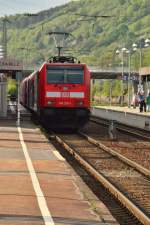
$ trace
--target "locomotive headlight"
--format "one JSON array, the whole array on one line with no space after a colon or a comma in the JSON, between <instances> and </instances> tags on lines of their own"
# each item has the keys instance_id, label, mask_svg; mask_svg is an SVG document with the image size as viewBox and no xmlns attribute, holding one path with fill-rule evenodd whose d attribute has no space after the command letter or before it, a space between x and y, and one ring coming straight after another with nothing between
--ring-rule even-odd
<instances>
[{"instance_id":1,"label":"locomotive headlight","mask_svg":"<svg viewBox=\"0 0 150 225\"><path fill-rule=\"evenodd\" d=\"M83 100L79 100L78 102L77 100L77 105L80 106L81 106L85 103L84 102Z\"/></svg>"},{"instance_id":2,"label":"locomotive headlight","mask_svg":"<svg viewBox=\"0 0 150 225\"><path fill-rule=\"evenodd\" d=\"M50 105L54 105L54 101L48 101L47 104Z\"/></svg>"}]
</instances>

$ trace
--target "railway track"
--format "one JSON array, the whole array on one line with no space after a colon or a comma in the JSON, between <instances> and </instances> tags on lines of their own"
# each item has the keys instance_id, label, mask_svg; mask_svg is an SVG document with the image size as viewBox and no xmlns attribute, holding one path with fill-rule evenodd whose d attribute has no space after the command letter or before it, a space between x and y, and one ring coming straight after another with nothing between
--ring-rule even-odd
<instances>
[{"instance_id":1,"label":"railway track","mask_svg":"<svg viewBox=\"0 0 150 225\"><path fill-rule=\"evenodd\" d=\"M62 134L58 135L53 135L58 142L85 168L88 173L92 175L100 184L104 186L108 193L111 193L114 198L129 212L129 216L125 224L141 224L150 225L150 172L144 168L132 161L125 157L122 157L111 149L101 144L99 144L94 140L86 135L82 134L66 135ZM133 216L132 220L130 214L134 215Z\"/></svg>"},{"instance_id":2,"label":"railway track","mask_svg":"<svg viewBox=\"0 0 150 225\"><path fill-rule=\"evenodd\" d=\"M122 224L150 224L150 175L150 171L137 163L119 154L109 147L106 146L94 139L85 134L81 133L77 135L54 135L56 140L67 150L100 184L105 188L109 199L113 197L125 208L125 212L126 222ZM136 134L135 136L141 137L140 135ZM129 130L125 133L129 134ZM116 205L117 211L118 209L118 205ZM120 209L119 207L119 212L121 212ZM130 215L132 213L133 217Z\"/></svg>"},{"instance_id":3,"label":"railway track","mask_svg":"<svg viewBox=\"0 0 150 225\"><path fill-rule=\"evenodd\" d=\"M143 140L149 140L150 142L150 131L142 130L144 129L137 128L130 126L122 124L116 121L114 121L115 126L117 130L123 133L125 133L138 137L145 139ZM109 127L110 123L110 121L105 119L100 118L93 116L90 119L90 121L95 123L98 124L108 127Z\"/></svg>"},{"instance_id":4,"label":"railway track","mask_svg":"<svg viewBox=\"0 0 150 225\"><path fill-rule=\"evenodd\" d=\"M115 140L111 140L109 136L108 125L108 120L107 122L107 126L104 120L104 124L100 122L100 124L97 120L93 122L91 122L83 129L84 133L91 137L97 141L102 143L104 145L111 148L118 153L141 165L143 167L149 170L150 170L150 143L149 139L145 136L145 131L143 131L136 129L136 134L134 134L134 130L132 127L132 131L130 134L130 129L124 125L120 125L123 126L123 132L121 126L120 129L116 129L116 138ZM124 129L128 131L124 133ZM140 132L139 136L138 132Z\"/></svg>"}]
</instances>

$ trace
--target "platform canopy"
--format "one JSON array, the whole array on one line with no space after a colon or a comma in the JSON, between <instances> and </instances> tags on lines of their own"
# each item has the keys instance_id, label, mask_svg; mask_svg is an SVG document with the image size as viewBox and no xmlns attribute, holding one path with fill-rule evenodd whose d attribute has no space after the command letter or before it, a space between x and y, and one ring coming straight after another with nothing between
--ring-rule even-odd
<instances>
[{"instance_id":1,"label":"platform canopy","mask_svg":"<svg viewBox=\"0 0 150 225\"><path fill-rule=\"evenodd\" d=\"M139 74L142 76L150 75L150 67L143 67L139 70Z\"/></svg>"},{"instance_id":2,"label":"platform canopy","mask_svg":"<svg viewBox=\"0 0 150 225\"><path fill-rule=\"evenodd\" d=\"M106 68L92 67L88 67L91 73L91 78L94 79L122 79L122 68L118 67L119 68ZM124 73L124 79L123 77L124 81L129 74L129 70L128 68L124 68L123 75ZM132 71L131 73L131 77L135 76L134 77L136 78L137 76L138 78L139 74L137 71ZM137 79L133 79L135 80Z\"/></svg>"},{"instance_id":3,"label":"platform canopy","mask_svg":"<svg viewBox=\"0 0 150 225\"><path fill-rule=\"evenodd\" d=\"M0 73L6 73L12 71L22 71L23 67L22 63L14 59L6 58L8 59L0 58Z\"/></svg>"}]
</instances>

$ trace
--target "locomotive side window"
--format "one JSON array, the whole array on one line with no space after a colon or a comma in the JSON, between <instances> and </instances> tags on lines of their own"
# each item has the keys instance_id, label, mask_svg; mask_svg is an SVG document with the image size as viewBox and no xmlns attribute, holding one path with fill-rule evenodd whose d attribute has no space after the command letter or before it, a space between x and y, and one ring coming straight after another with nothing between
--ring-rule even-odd
<instances>
[{"instance_id":1,"label":"locomotive side window","mask_svg":"<svg viewBox=\"0 0 150 225\"><path fill-rule=\"evenodd\" d=\"M48 65L47 70L47 83L50 84L83 84L84 80L84 68L82 67L49 67Z\"/></svg>"}]
</instances>

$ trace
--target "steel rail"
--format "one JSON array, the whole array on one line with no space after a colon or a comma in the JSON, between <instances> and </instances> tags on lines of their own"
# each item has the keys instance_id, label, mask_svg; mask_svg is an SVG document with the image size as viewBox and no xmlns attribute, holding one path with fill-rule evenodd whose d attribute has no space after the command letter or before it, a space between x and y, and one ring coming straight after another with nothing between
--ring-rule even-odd
<instances>
[{"instance_id":1,"label":"steel rail","mask_svg":"<svg viewBox=\"0 0 150 225\"><path fill-rule=\"evenodd\" d=\"M105 188L125 207L142 223L145 225L149 225L150 223L150 218L146 215L135 205L125 196L112 184L101 174L96 171L92 166L81 157L79 153L77 153L75 149L70 147L63 139L58 136L54 134L56 141L62 145L80 164L95 178L98 182L102 183Z\"/></svg>"},{"instance_id":2,"label":"steel rail","mask_svg":"<svg viewBox=\"0 0 150 225\"><path fill-rule=\"evenodd\" d=\"M124 156L123 156L119 153L112 149L104 145L100 142L96 140L81 132L78 133L81 135L91 143L97 146L98 147L102 148L103 150L116 157L120 160L137 170L139 172L143 174L143 175L148 177L149 179L150 177L150 170L147 169L135 162L129 159Z\"/></svg>"},{"instance_id":3,"label":"steel rail","mask_svg":"<svg viewBox=\"0 0 150 225\"><path fill-rule=\"evenodd\" d=\"M135 135L142 138L149 140L150 140L150 137L146 136L135 131L129 130L131 129L135 129L133 128L128 128L130 129L121 127L122 126L126 126L126 125L118 123L117 121L116 123L116 129L117 129L124 132L134 135ZM106 123L104 122L99 121L95 121L93 117L91 120L90 118L90 121L95 123L98 124L102 124L108 126L109 126L109 121L106 121ZM95 119L99 119L99 120L102 118L95 117Z\"/></svg>"},{"instance_id":4,"label":"steel rail","mask_svg":"<svg viewBox=\"0 0 150 225\"><path fill-rule=\"evenodd\" d=\"M117 125L116 128L121 131L123 131L127 133L135 135L148 140L150 141L150 137L146 136L135 131L132 131L122 127L119 127L119 125Z\"/></svg>"}]
</instances>

